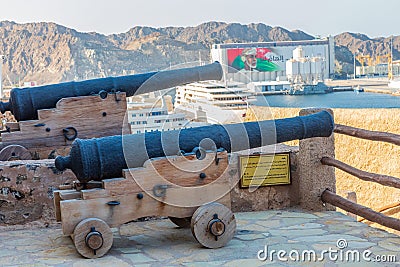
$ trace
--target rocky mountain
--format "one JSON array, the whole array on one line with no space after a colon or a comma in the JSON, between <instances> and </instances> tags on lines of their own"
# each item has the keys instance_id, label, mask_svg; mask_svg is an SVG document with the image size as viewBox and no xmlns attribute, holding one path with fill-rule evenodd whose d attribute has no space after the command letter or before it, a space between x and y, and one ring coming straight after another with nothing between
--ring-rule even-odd
<instances>
[{"instance_id":1,"label":"rocky mountain","mask_svg":"<svg viewBox=\"0 0 400 267\"><path fill-rule=\"evenodd\" d=\"M280 27L271 27L261 23L244 25L237 23L209 22L201 24L195 27L169 27L163 28L141 27L134 27L127 32L119 34L105 35L94 33L84 33L53 23L33 23L21 24L3 20L0 24L0 54L7 56L3 65L3 84L7 86L20 84L25 81L36 81L40 84L130 74L165 69L181 63L202 60L206 61L210 60L210 48L213 43L306 40L314 39L314 37L299 30L289 31ZM343 71L346 64L352 64L352 56L354 52L365 53L388 53L388 38L371 39L364 35L349 33L343 33L335 37L338 68ZM399 56L400 37L396 37L394 41L395 58Z\"/></svg>"},{"instance_id":2,"label":"rocky mountain","mask_svg":"<svg viewBox=\"0 0 400 267\"><path fill-rule=\"evenodd\" d=\"M381 37L372 39L367 36L363 34L357 33L352 33L346 32L335 36L335 54L338 71L339 73L341 71L345 73L353 73L354 55L370 55L374 60L378 56L386 55L391 53L391 45L392 47L393 57L394 61L400 59L400 36L386 37L387 38ZM361 63L357 61L356 64L358 65Z\"/></svg>"}]
</instances>

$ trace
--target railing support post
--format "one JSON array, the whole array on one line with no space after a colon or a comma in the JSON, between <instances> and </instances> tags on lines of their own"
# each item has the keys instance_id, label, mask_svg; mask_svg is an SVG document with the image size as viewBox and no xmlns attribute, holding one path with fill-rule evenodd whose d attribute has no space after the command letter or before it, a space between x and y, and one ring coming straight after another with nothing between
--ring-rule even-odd
<instances>
[{"instance_id":1,"label":"railing support post","mask_svg":"<svg viewBox=\"0 0 400 267\"><path fill-rule=\"evenodd\" d=\"M355 192L353 191L347 191L346 194L346 199L352 202L357 203L357 196ZM350 217L351 217L356 220L357 220L357 215L353 213L349 212L345 213Z\"/></svg>"},{"instance_id":2,"label":"railing support post","mask_svg":"<svg viewBox=\"0 0 400 267\"><path fill-rule=\"evenodd\" d=\"M328 166L321 165L320 159L326 156L335 157L334 140L333 134L329 137L319 137L302 140L299 143L299 171L300 181L299 192L300 206L305 209L317 211L330 210L337 210L333 205L328 204L324 206L321 200L321 195L324 190L328 188L331 191L335 193L336 189L335 168ZM298 115L307 115L321 111L321 109L317 109L302 109ZM333 111L329 109L325 109L329 112L333 115Z\"/></svg>"}]
</instances>

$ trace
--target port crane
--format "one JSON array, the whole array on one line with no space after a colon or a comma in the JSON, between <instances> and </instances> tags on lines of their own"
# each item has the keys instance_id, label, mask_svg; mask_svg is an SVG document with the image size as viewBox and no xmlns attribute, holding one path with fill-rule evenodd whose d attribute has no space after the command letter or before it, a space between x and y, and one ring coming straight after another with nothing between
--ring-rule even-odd
<instances>
[{"instance_id":1,"label":"port crane","mask_svg":"<svg viewBox=\"0 0 400 267\"><path fill-rule=\"evenodd\" d=\"M388 67L388 79L392 81L393 76L392 61L392 57L391 53L390 53L382 55L377 55L374 60L371 55L356 55L356 59L361 63L362 69L361 74L366 74L365 69L365 65L367 66L371 66L375 65L375 66L381 63L387 63Z\"/></svg>"},{"instance_id":2,"label":"port crane","mask_svg":"<svg viewBox=\"0 0 400 267\"><path fill-rule=\"evenodd\" d=\"M356 58L360 63L362 67L362 73L360 74L365 74L365 69L364 64L367 63L367 66L372 66L372 57L369 55L365 55L359 54L361 55L356 55Z\"/></svg>"},{"instance_id":3,"label":"port crane","mask_svg":"<svg viewBox=\"0 0 400 267\"><path fill-rule=\"evenodd\" d=\"M381 63L382 59L387 59L385 60L388 65L388 79L391 80L393 79L392 59L392 56L389 52L388 54L382 55L380 55L376 56L375 64L377 65Z\"/></svg>"}]
</instances>

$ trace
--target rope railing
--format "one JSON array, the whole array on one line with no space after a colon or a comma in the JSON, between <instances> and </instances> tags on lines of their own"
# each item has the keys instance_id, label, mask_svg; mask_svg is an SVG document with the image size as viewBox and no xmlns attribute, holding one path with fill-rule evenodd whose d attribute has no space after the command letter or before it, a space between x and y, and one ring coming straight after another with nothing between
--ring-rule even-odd
<instances>
[{"instance_id":1,"label":"rope railing","mask_svg":"<svg viewBox=\"0 0 400 267\"><path fill-rule=\"evenodd\" d=\"M400 135L390 133L375 131L371 131L357 128L349 126L337 124L335 124L334 132L364 139L375 141L381 141L391 143L396 145L400 145Z\"/></svg>"},{"instance_id":2,"label":"rope railing","mask_svg":"<svg viewBox=\"0 0 400 267\"><path fill-rule=\"evenodd\" d=\"M372 222L375 222L381 225L400 231L400 220L392 217L386 216L369 208L353 202L339 196L332 192L327 189L322 193L321 198L324 203L328 203L347 211L362 217Z\"/></svg>"},{"instance_id":3,"label":"rope railing","mask_svg":"<svg viewBox=\"0 0 400 267\"><path fill-rule=\"evenodd\" d=\"M398 188L400 189L400 179L395 177L384 175L366 172L353 167L333 158L329 157L323 157L320 162L324 165L332 166L342 170L348 173L365 181L369 181L378 183L385 186L389 186L393 187Z\"/></svg>"}]
</instances>

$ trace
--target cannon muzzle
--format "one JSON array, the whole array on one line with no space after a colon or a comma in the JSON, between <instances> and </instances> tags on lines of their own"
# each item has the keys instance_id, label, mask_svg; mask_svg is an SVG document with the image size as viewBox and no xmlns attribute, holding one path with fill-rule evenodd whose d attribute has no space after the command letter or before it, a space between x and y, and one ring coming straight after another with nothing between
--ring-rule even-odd
<instances>
[{"instance_id":1,"label":"cannon muzzle","mask_svg":"<svg viewBox=\"0 0 400 267\"><path fill-rule=\"evenodd\" d=\"M74 82L70 82L27 88L15 88L10 91L10 101L5 103L0 103L0 112L11 111L18 121L38 119L37 112L40 109L54 108L59 100L63 98L70 97L85 96L98 93L101 91L111 92L116 91L126 92L127 97L132 96L136 93L146 93L169 88L193 82L209 80L221 80L223 75L222 66L217 62L202 66L157 72L153 72L141 74L115 77L111 77Z\"/></svg>"},{"instance_id":2,"label":"cannon muzzle","mask_svg":"<svg viewBox=\"0 0 400 267\"><path fill-rule=\"evenodd\" d=\"M55 162L57 169L62 170L67 168L72 170L81 182L120 177L123 169L143 166L145 161L152 158L175 155L183 152L192 152L196 147L201 147L204 140L212 141L212 148L217 149L223 148L229 152L239 151L298 139L304 139L314 137L327 137L332 134L334 127L334 122L331 114L325 110L314 114L283 119L223 125L215 125L163 132L159 131L141 134L114 136L86 140L76 139L72 145L70 155L66 157L58 156Z\"/></svg>"}]
</instances>

